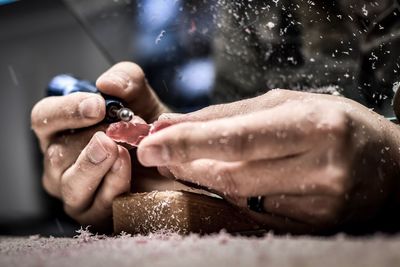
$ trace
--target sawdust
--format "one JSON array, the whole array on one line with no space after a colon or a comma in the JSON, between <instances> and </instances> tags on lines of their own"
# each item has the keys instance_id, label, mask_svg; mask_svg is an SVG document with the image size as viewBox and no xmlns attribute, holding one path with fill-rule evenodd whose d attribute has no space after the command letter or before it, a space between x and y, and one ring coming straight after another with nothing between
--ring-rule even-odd
<instances>
[{"instance_id":1,"label":"sawdust","mask_svg":"<svg viewBox=\"0 0 400 267\"><path fill-rule=\"evenodd\" d=\"M91 266L95 267L108 266L224 266L323 266L327 267L334 266L400 266L400 236L392 237L378 236L356 239L341 235L331 238L323 238L276 236L269 234L261 238L243 237L234 237L224 232L214 235L201 237L193 234L186 237L171 233L156 233L145 236L134 236L124 233L114 237L99 236L89 232L85 229L80 229L77 238L48 238L42 237L28 238L0 238L0 266Z\"/></svg>"}]
</instances>

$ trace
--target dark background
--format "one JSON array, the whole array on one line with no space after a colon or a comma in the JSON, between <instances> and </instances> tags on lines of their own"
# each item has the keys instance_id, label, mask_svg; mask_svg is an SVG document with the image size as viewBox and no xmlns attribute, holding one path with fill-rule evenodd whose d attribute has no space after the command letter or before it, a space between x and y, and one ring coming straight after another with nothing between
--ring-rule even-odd
<instances>
[{"instance_id":1,"label":"dark background","mask_svg":"<svg viewBox=\"0 0 400 267\"><path fill-rule=\"evenodd\" d=\"M43 97L47 82L55 75L62 73L74 73L88 79L94 79L110 65L105 58L61 2L62 1L22 1L0 6L0 59L1 103L0 108L1 112L0 123L2 129L0 143L2 154L0 158L0 234L16 234L45 233L55 235L72 234L74 228L63 214L61 205L56 201L52 200L43 192L40 179L41 169L41 157L37 148L36 139L30 128L30 111L34 104Z\"/></svg>"}]
</instances>

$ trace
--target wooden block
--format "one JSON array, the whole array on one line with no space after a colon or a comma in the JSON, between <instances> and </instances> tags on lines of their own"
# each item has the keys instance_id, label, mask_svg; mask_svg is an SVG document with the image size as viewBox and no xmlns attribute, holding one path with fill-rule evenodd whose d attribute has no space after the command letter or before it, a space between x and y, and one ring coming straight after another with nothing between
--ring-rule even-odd
<instances>
[{"instance_id":1,"label":"wooden block","mask_svg":"<svg viewBox=\"0 0 400 267\"><path fill-rule=\"evenodd\" d=\"M202 234L206 234L218 232L223 229L231 233L250 233L262 230L260 226L250 219L246 213L222 199L192 192L180 191L155 191L147 193L140 193L124 195L114 200L113 205L113 210L114 232L117 234L123 231L132 234L147 234L160 231L175 232L182 234L197 233Z\"/></svg>"}]
</instances>

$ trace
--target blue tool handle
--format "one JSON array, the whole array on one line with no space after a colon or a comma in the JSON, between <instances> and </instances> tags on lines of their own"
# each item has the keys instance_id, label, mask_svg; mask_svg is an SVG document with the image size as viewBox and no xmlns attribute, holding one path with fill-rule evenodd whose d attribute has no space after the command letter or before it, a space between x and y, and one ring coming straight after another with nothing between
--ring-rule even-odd
<instances>
[{"instance_id":1,"label":"blue tool handle","mask_svg":"<svg viewBox=\"0 0 400 267\"><path fill-rule=\"evenodd\" d=\"M84 80L80 80L70 75L65 74L61 74L54 77L49 83L47 89L47 96L61 96L66 95L77 92L81 92L94 93L102 95L105 100L106 110L106 114L104 122L109 123L116 122L120 120L117 115L115 111L125 107L120 99L104 94L102 94L92 82Z\"/></svg>"}]
</instances>

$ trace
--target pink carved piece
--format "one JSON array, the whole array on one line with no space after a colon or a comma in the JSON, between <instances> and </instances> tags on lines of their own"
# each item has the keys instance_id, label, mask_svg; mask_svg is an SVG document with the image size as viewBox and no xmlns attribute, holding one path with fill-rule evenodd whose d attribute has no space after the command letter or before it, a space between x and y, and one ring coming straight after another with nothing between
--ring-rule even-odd
<instances>
[{"instance_id":1,"label":"pink carved piece","mask_svg":"<svg viewBox=\"0 0 400 267\"><path fill-rule=\"evenodd\" d=\"M142 118L135 116L132 120L128 122L124 122L122 121L110 124L106 131L106 134L115 141L120 143L124 143L128 144L132 146L137 146L143 138L149 134L152 125L147 124Z\"/></svg>"},{"instance_id":2,"label":"pink carved piece","mask_svg":"<svg viewBox=\"0 0 400 267\"><path fill-rule=\"evenodd\" d=\"M171 125L171 123L167 121L158 121L153 124L147 124L142 118L135 116L132 120L128 122L124 122L122 121L111 124L106 130L106 134L115 141L119 143L125 143L135 147L138 146L142 139L151 134L152 134Z\"/></svg>"}]
</instances>

